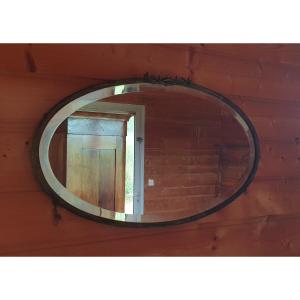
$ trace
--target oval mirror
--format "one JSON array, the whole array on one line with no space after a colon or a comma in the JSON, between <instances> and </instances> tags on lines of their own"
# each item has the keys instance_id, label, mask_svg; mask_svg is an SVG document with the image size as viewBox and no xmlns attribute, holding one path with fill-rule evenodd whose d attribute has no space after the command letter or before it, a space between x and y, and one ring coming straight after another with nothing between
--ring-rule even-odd
<instances>
[{"instance_id":1,"label":"oval mirror","mask_svg":"<svg viewBox=\"0 0 300 300\"><path fill-rule=\"evenodd\" d=\"M156 225L180 223L202 217L217 211L232 201L244 192L254 177L258 162L258 140L254 129L249 120L241 110L228 99L217 93L183 79L155 78L147 76L142 79L136 79L102 85L84 90L65 99L50 112L43 121L36 137L34 156L40 181L47 192L62 205L83 216L100 221L134 225Z\"/></svg>"}]
</instances>

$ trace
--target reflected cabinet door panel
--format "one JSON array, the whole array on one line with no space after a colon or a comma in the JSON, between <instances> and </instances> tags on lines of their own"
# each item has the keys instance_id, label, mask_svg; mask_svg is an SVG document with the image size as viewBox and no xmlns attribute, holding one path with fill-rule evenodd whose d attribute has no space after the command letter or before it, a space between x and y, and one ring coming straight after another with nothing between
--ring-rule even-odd
<instances>
[{"instance_id":1,"label":"reflected cabinet door panel","mask_svg":"<svg viewBox=\"0 0 300 300\"><path fill-rule=\"evenodd\" d=\"M116 119L112 115L106 116L103 114L91 114L87 116L86 114L78 114L73 116L68 119L67 149L66 188L80 198L84 199L90 203L112 211L124 212L125 182L125 145L126 141L124 133L126 132L126 120Z\"/></svg>"},{"instance_id":2,"label":"reflected cabinet door panel","mask_svg":"<svg viewBox=\"0 0 300 300\"><path fill-rule=\"evenodd\" d=\"M103 221L133 226L152 226L181 223L203 217L215 212L224 207L244 192L254 178L259 159L259 143L253 125L244 113L228 99L217 93L187 81L146 77L142 79L134 79L109 85L93 87L64 99L63 105L56 106L44 121L36 137L34 162L39 166L36 170L46 191L61 204L83 216L98 221Z\"/></svg>"}]
</instances>

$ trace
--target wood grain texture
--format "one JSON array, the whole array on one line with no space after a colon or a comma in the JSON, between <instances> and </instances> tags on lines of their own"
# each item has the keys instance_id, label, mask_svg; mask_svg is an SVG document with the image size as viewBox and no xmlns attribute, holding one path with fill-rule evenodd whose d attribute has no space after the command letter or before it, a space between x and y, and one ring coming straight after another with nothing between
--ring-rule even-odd
<instances>
[{"instance_id":1,"label":"wood grain texture","mask_svg":"<svg viewBox=\"0 0 300 300\"><path fill-rule=\"evenodd\" d=\"M300 255L300 159L300 149L299 116L300 110L299 45L205 45L204 50L197 44L191 52L191 45L92 45L0 45L0 131L1 135L0 152L0 212L0 255L7 255L290 255ZM257 176L248 191L227 207L217 213L199 221L171 227L139 229L114 227L85 220L63 209L59 209L63 221L54 226L51 201L41 190L33 175L30 157L31 143L35 130L44 114L64 97L92 84L100 83L106 79L117 79L142 75L147 72L158 75L192 76L193 82L212 88L230 98L246 112L255 126L259 136L262 150L262 157ZM29 51L36 68L28 67L25 51ZM204 188L199 184L198 189Z\"/></svg>"},{"instance_id":2,"label":"wood grain texture","mask_svg":"<svg viewBox=\"0 0 300 300\"><path fill-rule=\"evenodd\" d=\"M174 213L172 220L181 218L205 211L215 206L231 196L244 183L250 172L251 167L250 154L255 150L250 148L248 139L243 128L229 109L222 106L216 100L202 95L190 96L181 91L177 93L162 90L154 91L149 90L136 95L129 94L105 100L109 102L116 102L130 104L143 104L145 109L145 148L144 215L157 215L154 219L159 220L158 214L163 221L163 216ZM149 178L154 181L154 194L152 191L153 187L148 185ZM188 195L182 194L184 188L188 190ZM200 185L207 188L203 190L196 188ZM171 189L172 195L167 194Z\"/></svg>"}]
</instances>

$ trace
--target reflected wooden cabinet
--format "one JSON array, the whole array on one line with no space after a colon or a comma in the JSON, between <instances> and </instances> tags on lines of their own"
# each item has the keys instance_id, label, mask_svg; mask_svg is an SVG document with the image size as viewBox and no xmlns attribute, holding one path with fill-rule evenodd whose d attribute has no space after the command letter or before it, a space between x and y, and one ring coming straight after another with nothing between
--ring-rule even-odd
<instances>
[{"instance_id":1,"label":"reflected wooden cabinet","mask_svg":"<svg viewBox=\"0 0 300 300\"><path fill-rule=\"evenodd\" d=\"M54 135L49 152L50 160L54 174L66 185L66 188L79 197L90 203L106 209L120 212L124 212L125 182L125 158L127 123L130 115L126 114L122 115L117 115L101 113L95 113L77 112L68 118L60 127Z\"/></svg>"}]
</instances>

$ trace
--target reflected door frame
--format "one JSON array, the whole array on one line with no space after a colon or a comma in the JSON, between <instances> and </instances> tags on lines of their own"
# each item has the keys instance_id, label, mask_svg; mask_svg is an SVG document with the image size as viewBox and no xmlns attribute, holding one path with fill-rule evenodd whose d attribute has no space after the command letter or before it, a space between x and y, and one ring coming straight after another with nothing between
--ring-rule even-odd
<instances>
[{"instance_id":1,"label":"reflected door frame","mask_svg":"<svg viewBox=\"0 0 300 300\"><path fill-rule=\"evenodd\" d=\"M98 101L94 103L89 105L88 111L92 112L93 111L98 112L100 111L104 113L112 113L116 114L121 113L133 113L135 117L134 128L134 133L135 137L134 142L134 182L133 205L133 213L138 216L144 214L144 151L145 139L144 135L145 129L145 109L144 105L138 105L118 103L111 103ZM83 107L80 111L86 111Z\"/></svg>"}]
</instances>

